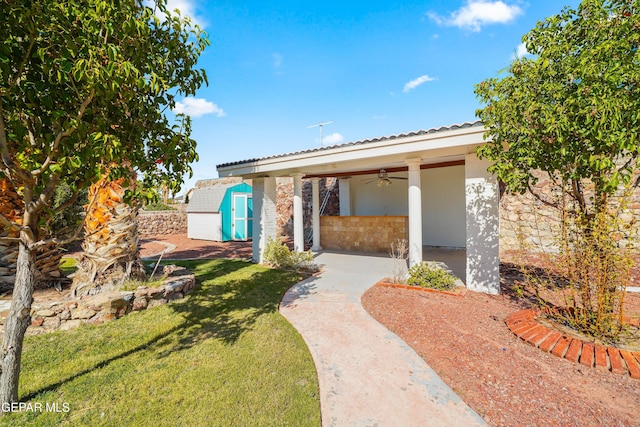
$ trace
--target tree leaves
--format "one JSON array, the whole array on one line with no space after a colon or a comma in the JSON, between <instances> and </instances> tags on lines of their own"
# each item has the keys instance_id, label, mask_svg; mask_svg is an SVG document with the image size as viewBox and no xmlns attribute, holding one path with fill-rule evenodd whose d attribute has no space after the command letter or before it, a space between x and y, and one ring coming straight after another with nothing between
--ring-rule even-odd
<instances>
[{"instance_id":1,"label":"tree leaves","mask_svg":"<svg viewBox=\"0 0 640 427\"><path fill-rule=\"evenodd\" d=\"M488 79L477 85L474 91L483 105L476 113L488 128L487 135L493 139L479 150L479 155L497 163L490 169L506 183L510 191L523 192L535 183L534 169L556 174L568 180L592 180L597 193L612 195L621 184L629 182L632 170L639 167L640 101L640 59L638 52L640 41L640 3L636 0L584 0L577 10L565 8L558 14L538 23L523 39L528 51L537 54L534 58L516 58L509 68L509 74L501 79Z\"/></svg>"}]
</instances>

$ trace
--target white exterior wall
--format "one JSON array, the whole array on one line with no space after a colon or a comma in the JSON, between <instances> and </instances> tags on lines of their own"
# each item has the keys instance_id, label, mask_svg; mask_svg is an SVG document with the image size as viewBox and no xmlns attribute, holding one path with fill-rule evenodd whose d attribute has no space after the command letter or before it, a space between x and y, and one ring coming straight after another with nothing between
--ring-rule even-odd
<instances>
[{"instance_id":1,"label":"white exterior wall","mask_svg":"<svg viewBox=\"0 0 640 427\"><path fill-rule=\"evenodd\" d=\"M222 241L221 218L221 213L187 213L187 223L188 237L194 239L216 241Z\"/></svg>"},{"instance_id":2,"label":"white exterior wall","mask_svg":"<svg viewBox=\"0 0 640 427\"><path fill-rule=\"evenodd\" d=\"M252 187L253 207L253 224L252 257L255 262L263 262L262 254L267 242L269 238L275 239L277 234L276 193L276 179L272 177L266 178L254 178Z\"/></svg>"},{"instance_id":3,"label":"white exterior wall","mask_svg":"<svg viewBox=\"0 0 640 427\"><path fill-rule=\"evenodd\" d=\"M467 287L471 290L493 294L498 294L500 290L499 265L499 191L496 178L487 172L490 162L479 160L475 154L467 154L465 161L466 224L467 242L466 248L467 260L466 273Z\"/></svg>"},{"instance_id":4,"label":"white exterior wall","mask_svg":"<svg viewBox=\"0 0 640 427\"><path fill-rule=\"evenodd\" d=\"M405 180L392 180L392 185L379 187L376 185L376 181L366 184L366 182L376 179L377 175L364 175L360 176L354 176L350 181L350 190L352 211L350 212L354 216L393 216L397 215L408 216L408 182ZM403 177L408 178L407 172L399 172L397 173L390 173L389 176Z\"/></svg>"},{"instance_id":5,"label":"white exterior wall","mask_svg":"<svg viewBox=\"0 0 640 427\"><path fill-rule=\"evenodd\" d=\"M422 214L423 221L422 226L423 245L453 247L466 247L465 166L453 166L448 167L421 170ZM368 184L366 182L375 178L375 175L351 177L349 190L352 207L352 215L359 216L408 215L408 180L394 180L390 186L377 187L375 181ZM408 177L408 172L396 172L388 175L398 177Z\"/></svg>"},{"instance_id":6,"label":"white exterior wall","mask_svg":"<svg viewBox=\"0 0 640 427\"><path fill-rule=\"evenodd\" d=\"M423 244L430 246L439 246L465 248L466 244L465 166L452 166L447 167L422 170L422 186Z\"/></svg>"}]
</instances>

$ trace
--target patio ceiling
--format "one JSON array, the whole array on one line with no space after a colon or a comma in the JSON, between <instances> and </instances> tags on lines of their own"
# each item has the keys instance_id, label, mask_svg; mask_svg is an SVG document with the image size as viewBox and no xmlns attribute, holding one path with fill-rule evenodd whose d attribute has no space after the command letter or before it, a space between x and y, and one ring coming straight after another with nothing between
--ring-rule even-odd
<instances>
[{"instance_id":1,"label":"patio ceiling","mask_svg":"<svg viewBox=\"0 0 640 427\"><path fill-rule=\"evenodd\" d=\"M349 143L293 153L218 165L218 172L221 177L232 176L241 176L245 178L284 176L301 173L308 177L317 176L342 176L375 173L382 168L390 172L407 170L406 160L418 158L422 159L423 168L464 164L465 155L475 151L476 147L484 143L483 135L486 130L481 122L475 122L399 135Z\"/></svg>"}]
</instances>

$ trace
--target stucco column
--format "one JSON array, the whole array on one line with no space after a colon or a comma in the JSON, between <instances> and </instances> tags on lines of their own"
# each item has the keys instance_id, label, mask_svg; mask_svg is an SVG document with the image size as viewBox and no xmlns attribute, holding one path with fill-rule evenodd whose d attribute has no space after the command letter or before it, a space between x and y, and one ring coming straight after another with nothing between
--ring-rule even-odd
<instances>
[{"instance_id":1,"label":"stucco column","mask_svg":"<svg viewBox=\"0 0 640 427\"><path fill-rule=\"evenodd\" d=\"M303 174L293 174L293 185L294 189L293 206L293 223L294 245L294 251L300 252L304 250L304 231L303 212L302 189L302 178Z\"/></svg>"},{"instance_id":2,"label":"stucco column","mask_svg":"<svg viewBox=\"0 0 640 427\"><path fill-rule=\"evenodd\" d=\"M339 198L340 216L351 216L351 206L350 187L351 177L345 177L343 178L339 178Z\"/></svg>"},{"instance_id":3,"label":"stucco column","mask_svg":"<svg viewBox=\"0 0 640 427\"><path fill-rule=\"evenodd\" d=\"M312 251L318 251L322 249L320 245L320 206L319 183L319 178L311 178L312 186L312 218L313 236Z\"/></svg>"},{"instance_id":4,"label":"stucco column","mask_svg":"<svg viewBox=\"0 0 640 427\"><path fill-rule=\"evenodd\" d=\"M252 249L252 255L253 261L259 263L263 262L263 252L269 238L275 239L277 234L276 193L276 179L273 177L265 178L254 178L252 184L253 210Z\"/></svg>"},{"instance_id":5,"label":"stucco column","mask_svg":"<svg viewBox=\"0 0 640 427\"><path fill-rule=\"evenodd\" d=\"M496 294L500 293L499 262L499 192L497 179L486 170L491 163L480 159L474 153L466 155L465 162L466 229L466 273L467 287L475 291Z\"/></svg>"},{"instance_id":6,"label":"stucco column","mask_svg":"<svg viewBox=\"0 0 640 427\"><path fill-rule=\"evenodd\" d=\"M422 162L420 158L406 160L405 162L408 166L408 201L409 223L409 267L422 262L422 206L420 166Z\"/></svg>"}]
</instances>

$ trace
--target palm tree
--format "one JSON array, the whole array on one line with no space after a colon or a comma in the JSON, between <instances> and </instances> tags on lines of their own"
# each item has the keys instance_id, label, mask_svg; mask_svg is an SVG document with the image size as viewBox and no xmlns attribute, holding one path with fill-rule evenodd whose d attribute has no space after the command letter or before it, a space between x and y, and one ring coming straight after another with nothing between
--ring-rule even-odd
<instances>
[{"instance_id":1,"label":"palm tree","mask_svg":"<svg viewBox=\"0 0 640 427\"><path fill-rule=\"evenodd\" d=\"M18 252L18 246L17 242L3 239L8 239L17 238L19 233L16 229L0 225L0 285L8 285L12 287L15 281L16 263ZM23 209L22 201L9 181L5 179L0 179L0 213L7 221L19 223Z\"/></svg>"},{"instance_id":2,"label":"palm tree","mask_svg":"<svg viewBox=\"0 0 640 427\"><path fill-rule=\"evenodd\" d=\"M18 239L19 233L16 229L0 225L0 285L12 288L15 281L16 263L18 252L18 245L17 241L2 239ZM55 244L51 243L38 249L36 264L36 283L56 282L60 280L62 276L60 265L62 253ZM24 208L23 203L12 183L5 179L0 179L0 215L10 222L20 224Z\"/></svg>"},{"instance_id":3,"label":"palm tree","mask_svg":"<svg viewBox=\"0 0 640 427\"><path fill-rule=\"evenodd\" d=\"M84 228L85 236L82 245L83 251L80 257L77 271L74 276L73 289L73 294L79 297L119 288L129 279L145 279L144 268L139 255L137 220L138 208L125 202L124 195L126 190L123 186L125 179L110 180L107 175L97 183L91 186L89 193L89 203L86 207L86 215Z\"/></svg>"}]
</instances>

